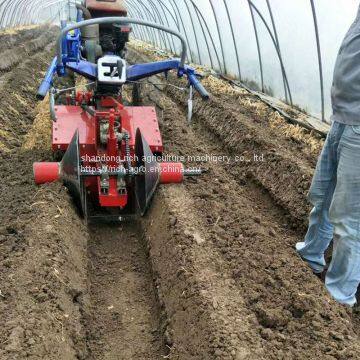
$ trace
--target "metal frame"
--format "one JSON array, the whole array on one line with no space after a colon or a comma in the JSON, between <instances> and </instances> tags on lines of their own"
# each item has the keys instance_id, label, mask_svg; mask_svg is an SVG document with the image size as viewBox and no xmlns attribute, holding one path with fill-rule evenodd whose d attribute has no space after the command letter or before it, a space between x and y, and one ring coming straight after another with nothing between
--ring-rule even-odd
<instances>
[{"instance_id":1,"label":"metal frame","mask_svg":"<svg viewBox=\"0 0 360 360\"><path fill-rule=\"evenodd\" d=\"M261 13L258 9L252 2L251 0L248 0L252 15L252 16L254 20L254 15L252 10L254 10L257 14L263 23L267 30L269 34L275 48L280 64L284 83L288 92L291 105L293 105L292 97L288 80L283 61L280 50L278 46L278 44L272 33L270 28L265 19ZM260 58L261 60L261 53L259 53ZM257 30L256 33L257 35Z\"/></svg>"},{"instance_id":2,"label":"metal frame","mask_svg":"<svg viewBox=\"0 0 360 360\"><path fill-rule=\"evenodd\" d=\"M212 68L214 68L214 64L212 56L210 49L209 44L201 18L197 10L194 5L194 3L190 0L191 4L192 5L194 10L197 17L198 22L202 31L202 32L206 46L210 62Z\"/></svg>"},{"instance_id":3,"label":"metal frame","mask_svg":"<svg viewBox=\"0 0 360 360\"><path fill-rule=\"evenodd\" d=\"M213 49L216 56L219 67L220 73L224 73L225 72L222 67L222 63L221 63L219 55L217 51L217 49L212 36L208 25L203 15L197 6L194 2L194 0L190 0L196 12L201 19L207 31L207 33L212 44ZM208 49L211 58L211 54L209 48L209 46ZM203 33L206 40L206 36L204 32Z\"/></svg>"},{"instance_id":4,"label":"metal frame","mask_svg":"<svg viewBox=\"0 0 360 360\"><path fill-rule=\"evenodd\" d=\"M229 24L232 36L234 46L236 57L238 69L238 74L240 82L242 79L240 62L238 48L237 43L235 37L234 28L232 20L230 15L229 8L227 2L227 0L223 0L226 11Z\"/></svg>"},{"instance_id":5,"label":"metal frame","mask_svg":"<svg viewBox=\"0 0 360 360\"><path fill-rule=\"evenodd\" d=\"M172 17L172 14L163 2L162 0L158 0L160 6L163 12L167 27L170 28L170 24L168 20L168 18L166 14L165 9ZM173 48L172 52L175 53L176 53L176 48L173 35L172 37L171 35L172 45L173 43ZM175 23L175 20L174 21Z\"/></svg>"},{"instance_id":6,"label":"metal frame","mask_svg":"<svg viewBox=\"0 0 360 360\"><path fill-rule=\"evenodd\" d=\"M57 5L56 13L59 13L63 10L65 5L69 4L73 4L80 1L74 0L70 1L60 0L20 0L16 1L12 0L5 0L0 3L0 28L12 27L22 25L26 25L39 22L40 20L40 14L47 10L51 6Z\"/></svg>"},{"instance_id":7,"label":"metal frame","mask_svg":"<svg viewBox=\"0 0 360 360\"><path fill-rule=\"evenodd\" d=\"M218 50L207 22L200 10L193 0L182 0L190 21L195 41L195 47L197 54L198 62L203 64L200 48L198 33L196 30L195 23L188 1L189 1L195 14L205 42L210 61L212 67L214 67L214 63L208 39L209 38L219 66L220 73L227 74L227 67L223 41L221 36L220 23L213 0L209 0L209 4L215 21L217 36L219 40L222 62L220 60ZM278 56L283 79L285 100L292 104L292 96L284 64L282 57L278 35L274 18L269 0L266 0L271 21L272 31L262 14L252 1L248 0L248 3L253 25L257 47L259 64L259 69L261 77L261 86L263 93L265 90L263 62L261 52L261 48L255 16L258 16L267 29ZM184 19L177 3L173 0L167 0L167 3L172 7L172 11L167 7L165 7L180 31L182 29L190 51L190 61L194 61L191 52L194 48L190 44L188 33L185 27ZM234 47L238 70L238 77L241 82L242 80L240 55L236 40L234 25L231 17L227 0L223 0L223 5L225 9ZM154 3L156 1L161 7L169 25L168 17L164 9L165 5L163 0L147 0L151 5L151 9L147 8L152 15L152 18L158 18L160 23L164 25ZM168 50L173 51L171 44L167 46L165 40L163 42ZM130 3L135 0L126 0ZM142 2L144 0L136 0Z\"/></svg>"},{"instance_id":8,"label":"metal frame","mask_svg":"<svg viewBox=\"0 0 360 360\"><path fill-rule=\"evenodd\" d=\"M193 64L194 60L192 54L191 47L186 29L181 13L177 4L176 0L167 0L171 2L170 3L175 13L177 12L179 16L181 25L182 25L184 35L186 39L188 46L189 49L188 54L188 58Z\"/></svg>"},{"instance_id":9,"label":"metal frame","mask_svg":"<svg viewBox=\"0 0 360 360\"><path fill-rule=\"evenodd\" d=\"M231 34L236 59L238 78L242 82L241 53L236 38L235 24L229 8L229 0L218 1L208 0L208 7L215 21L216 28L210 29L207 19L199 8L195 0L125 0L128 4L128 10L130 16L157 23L168 28L175 28L183 34L188 48L188 60L202 64L207 61L201 47L203 40L206 47L206 52L212 68L217 68L221 74L225 75L228 69L223 37L220 24L224 19L220 19L216 7L223 6L226 13L226 20ZM0 29L22 25L26 25L45 21L53 21L64 12L70 14L73 5L82 2L81 0L0 0ZM265 20L266 16L258 9L252 0L247 0L257 47L257 52L262 92L266 89L264 77L264 65L258 28L258 19L265 26L276 51L282 72L285 101L292 104L293 100L284 63L276 24L270 0L266 0L267 10L270 19L269 23ZM149 42L162 49L166 49L174 53L179 53L173 35L165 34L160 30L145 28L134 24L134 36L144 41ZM321 119L325 122L325 108L323 63L315 0L309 0L314 24L320 86L321 110ZM51 7L50 15L46 20L41 16ZM215 42L214 37L219 39L219 47Z\"/></svg>"},{"instance_id":10,"label":"metal frame","mask_svg":"<svg viewBox=\"0 0 360 360\"><path fill-rule=\"evenodd\" d=\"M250 0L248 0L248 5L250 10L253 26L256 41L258 57L260 73L261 81L261 89L263 93L265 91L264 82L263 65L259 39L258 32L255 19L253 8L251 4Z\"/></svg>"},{"instance_id":11,"label":"metal frame","mask_svg":"<svg viewBox=\"0 0 360 360\"><path fill-rule=\"evenodd\" d=\"M184 3L186 7L192 26L194 36L196 44L198 59L198 63L200 63L201 65L202 61L200 51L199 43L196 30L194 24L194 20L191 12L187 0L183 0Z\"/></svg>"},{"instance_id":12,"label":"metal frame","mask_svg":"<svg viewBox=\"0 0 360 360\"><path fill-rule=\"evenodd\" d=\"M267 6L269 13L273 30L275 39L279 54L282 57L281 53L279 40L276 26L275 21L273 14L272 9L270 2L270 0L266 0ZM283 82L285 97L286 102L288 102L288 91L285 80L285 75L283 71Z\"/></svg>"},{"instance_id":13,"label":"metal frame","mask_svg":"<svg viewBox=\"0 0 360 360\"><path fill-rule=\"evenodd\" d=\"M320 85L321 99L321 105L322 121L325 122L325 110L324 89L324 82L323 75L322 60L321 47L320 42L318 25L316 11L315 5L313 0L310 0L314 24L314 28L315 32L317 49L318 62L319 70Z\"/></svg>"},{"instance_id":14,"label":"metal frame","mask_svg":"<svg viewBox=\"0 0 360 360\"><path fill-rule=\"evenodd\" d=\"M223 44L221 36L221 34L218 17L217 17L215 9L213 2L213 0L209 0L215 21L217 30L217 35L219 39L222 56L223 59L224 73L227 74L227 70L225 56Z\"/></svg>"},{"instance_id":15,"label":"metal frame","mask_svg":"<svg viewBox=\"0 0 360 360\"><path fill-rule=\"evenodd\" d=\"M154 0L148 0L157 17L160 24L164 26L166 26L166 25L163 21L159 11L154 2L152 1ZM171 45L170 37L168 33L165 33L164 42L165 48L169 48L171 52L173 52L172 43ZM168 43L169 46L166 45L166 38ZM160 32L160 34L164 35L163 32ZM168 25L167 27L169 27Z\"/></svg>"}]
</instances>

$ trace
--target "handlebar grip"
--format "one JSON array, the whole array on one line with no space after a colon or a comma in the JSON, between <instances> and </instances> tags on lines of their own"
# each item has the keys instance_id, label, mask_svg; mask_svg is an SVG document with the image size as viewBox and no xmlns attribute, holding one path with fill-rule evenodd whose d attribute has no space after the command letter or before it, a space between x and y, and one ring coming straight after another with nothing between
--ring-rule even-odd
<instances>
[{"instance_id":1,"label":"handlebar grip","mask_svg":"<svg viewBox=\"0 0 360 360\"><path fill-rule=\"evenodd\" d=\"M122 64L124 63L120 60L117 61L117 65L118 75L119 79L122 79L123 77L124 64Z\"/></svg>"},{"instance_id":2,"label":"handlebar grip","mask_svg":"<svg viewBox=\"0 0 360 360\"><path fill-rule=\"evenodd\" d=\"M51 82L50 82L46 79L44 79L39 88L37 93L36 98L39 100L43 100L46 96L51 86Z\"/></svg>"},{"instance_id":3,"label":"handlebar grip","mask_svg":"<svg viewBox=\"0 0 360 360\"><path fill-rule=\"evenodd\" d=\"M207 91L198 79L195 74L188 74L188 78L190 82L198 92L204 100L208 100L210 97L209 93Z\"/></svg>"},{"instance_id":4,"label":"handlebar grip","mask_svg":"<svg viewBox=\"0 0 360 360\"><path fill-rule=\"evenodd\" d=\"M52 85L52 80L56 70L57 61L57 57L54 57L46 73L45 77L40 86L36 95L37 99L42 100L44 99L50 89Z\"/></svg>"}]
</instances>

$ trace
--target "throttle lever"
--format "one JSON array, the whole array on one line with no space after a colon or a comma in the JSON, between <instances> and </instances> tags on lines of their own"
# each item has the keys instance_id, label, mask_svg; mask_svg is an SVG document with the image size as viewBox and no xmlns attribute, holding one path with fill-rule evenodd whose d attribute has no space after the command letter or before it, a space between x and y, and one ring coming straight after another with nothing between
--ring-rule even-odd
<instances>
[{"instance_id":1,"label":"throttle lever","mask_svg":"<svg viewBox=\"0 0 360 360\"><path fill-rule=\"evenodd\" d=\"M189 90L188 108L188 112L187 117L188 123L190 124L192 123L193 109L193 102L194 90L194 86L192 85L190 85Z\"/></svg>"},{"instance_id":2,"label":"throttle lever","mask_svg":"<svg viewBox=\"0 0 360 360\"><path fill-rule=\"evenodd\" d=\"M110 76L113 77L115 76L116 72L118 73L118 77L121 78L122 76L123 64L121 60L117 60L117 64L116 67L114 67L112 72Z\"/></svg>"},{"instance_id":3,"label":"throttle lever","mask_svg":"<svg viewBox=\"0 0 360 360\"><path fill-rule=\"evenodd\" d=\"M118 77L121 78L122 76L123 66L123 62L120 60L117 61Z\"/></svg>"}]
</instances>

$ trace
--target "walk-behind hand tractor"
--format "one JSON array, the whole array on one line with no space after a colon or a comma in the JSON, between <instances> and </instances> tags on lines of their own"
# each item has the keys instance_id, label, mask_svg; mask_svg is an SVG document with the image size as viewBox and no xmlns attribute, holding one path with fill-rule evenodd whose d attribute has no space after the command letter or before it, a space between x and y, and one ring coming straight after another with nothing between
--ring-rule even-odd
<instances>
[{"instance_id":1,"label":"walk-behind hand tractor","mask_svg":"<svg viewBox=\"0 0 360 360\"><path fill-rule=\"evenodd\" d=\"M35 183L40 184L61 180L68 188L87 220L122 220L138 214L144 215L158 184L179 183L187 176L196 176L202 173L201 169L185 169L182 163L172 163L158 162L158 157L164 153L155 107L125 106L122 101L122 91L124 86L158 74L176 70L179 77L187 76L191 94L194 87L205 100L210 96L199 81L195 70L185 64L187 47L184 38L179 34L160 25L130 18L120 17L106 17L82 20L80 8L77 22L68 26L63 25L57 44L57 55L53 60L38 91L38 98L44 98L49 91L52 122L52 147L54 152L64 154L60 163L34 163ZM164 61L142 64L128 65L119 52L100 49L104 52L99 56L100 50L86 58L82 53L87 44L82 37L82 33L97 26L130 26L130 24L146 26L170 33L181 40L182 48L181 59L171 59ZM53 86L53 79L56 73L59 77L66 76L68 72L77 73L90 80L85 90L75 92L71 89L56 90ZM87 47L91 50L94 46Z\"/></svg>"}]
</instances>

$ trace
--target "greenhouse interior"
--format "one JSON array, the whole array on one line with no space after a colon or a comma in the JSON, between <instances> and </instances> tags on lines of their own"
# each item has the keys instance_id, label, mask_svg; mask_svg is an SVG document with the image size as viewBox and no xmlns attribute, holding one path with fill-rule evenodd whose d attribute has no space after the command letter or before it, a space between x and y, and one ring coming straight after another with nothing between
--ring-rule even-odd
<instances>
[{"instance_id":1,"label":"greenhouse interior","mask_svg":"<svg viewBox=\"0 0 360 360\"><path fill-rule=\"evenodd\" d=\"M0 183L0 359L14 359L255 360L360 359L360 195L360 113L360 0L0 0L0 169L3 179Z\"/></svg>"}]
</instances>

